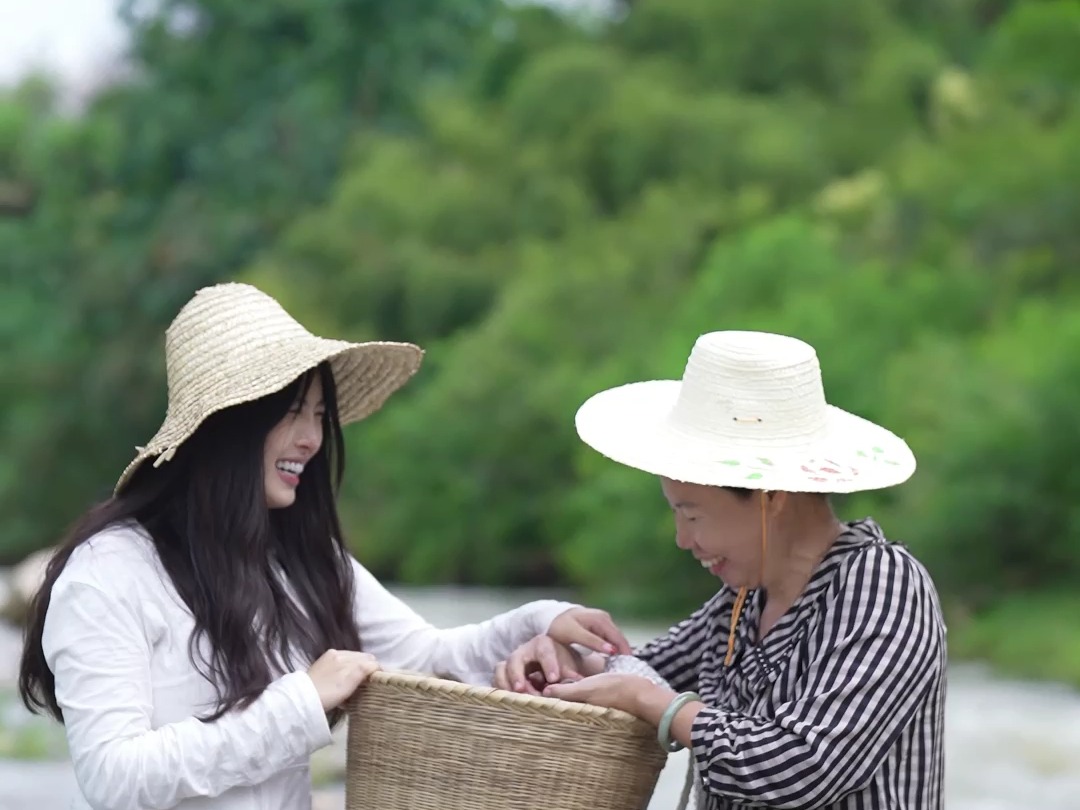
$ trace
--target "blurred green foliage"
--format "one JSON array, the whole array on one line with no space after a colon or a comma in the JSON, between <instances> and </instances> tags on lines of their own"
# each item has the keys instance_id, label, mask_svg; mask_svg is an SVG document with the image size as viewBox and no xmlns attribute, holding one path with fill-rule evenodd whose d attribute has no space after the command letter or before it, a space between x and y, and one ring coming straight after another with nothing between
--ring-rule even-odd
<instances>
[{"instance_id":1,"label":"blurred green foliage","mask_svg":"<svg viewBox=\"0 0 1080 810\"><path fill-rule=\"evenodd\" d=\"M1080 577L1080 433L1071 421L1080 399L1080 7L1074 2L1011 3L1004 0L759 0L636 0L612 20L561 18L544 9L473 1L408 3L199 0L197 25L179 28L166 17L134 25L138 71L106 91L83 117L57 115L46 85L29 83L0 103L0 194L25 194L26 211L0 218L0 367L4 452L0 459L1 556L10 560L47 543L92 498L107 493L133 448L156 428L164 406L161 330L194 288L221 279L246 279L272 293L314 330L350 338L414 339L429 352L422 373L385 410L348 432L350 470L341 505L354 549L378 574L395 580L513 585L574 584L609 607L667 615L696 605L715 582L681 558L655 479L608 463L576 440L572 416L584 398L603 387L637 379L678 376L696 335L719 328L766 329L801 336L819 350L830 400L906 435L920 459L920 471L904 488L839 501L846 516L871 513L926 561L949 599L975 613L994 609L1004 595L1066 589Z\"/></svg>"}]
</instances>

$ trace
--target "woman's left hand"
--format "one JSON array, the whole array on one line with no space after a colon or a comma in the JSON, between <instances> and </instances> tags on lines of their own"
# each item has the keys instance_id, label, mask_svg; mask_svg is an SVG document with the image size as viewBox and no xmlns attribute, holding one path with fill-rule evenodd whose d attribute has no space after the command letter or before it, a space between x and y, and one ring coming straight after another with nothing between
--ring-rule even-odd
<instances>
[{"instance_id":1,"label":"woman's left hand","mask_svg":"<svg viewBox=\"0 0 1080 810\"><path fill-rule=\"evenodd\" d=\"M642 676L619 673L603 673L584 678L573 683L551 684L544 689L543 696L616 709L650 720L646 707L652 704L666 705L676 694Z\"/></svg>"},{"instance_id":2,"label":"woman's left hand","mask_svg":"<svg viewBox=\"0 0 1080 810\"><path fill-rule=\"evenodd\" d=\"M628 655L632 652L630 644L607 612L595 609L577 607L565 611L556 617L549 626L547 633L552 639L566 646L577 644L599 653L611 655L618 654Z\"/></svg>"}]
</instances>

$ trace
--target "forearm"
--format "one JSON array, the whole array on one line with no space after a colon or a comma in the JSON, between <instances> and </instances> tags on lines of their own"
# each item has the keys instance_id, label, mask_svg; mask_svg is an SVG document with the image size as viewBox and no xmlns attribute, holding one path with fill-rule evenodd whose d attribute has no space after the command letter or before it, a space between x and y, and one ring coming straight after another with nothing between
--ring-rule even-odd
<instances>
[{"instance_id":1,"label":"forearm","mask_svg":"<svg viewBox=\"0 0 1080 810\"><path fill-rule=\"evenodd\" d=\"M133 722L109 735L94 732L116 724L114 719L129 713L125 708L112 711L70 710L83 696L72 694L65 701L65 714L70 714L69 743L74 770L84 793L95 807L111 810L165 810L188 798L211 798L234 787L256 785L283 770L305 764L312 753L332 740L316 693L306 674L296 673L270 685L253 705L242 711L230 713L210 724L193 718L132 735Z\"/></svg>"},{"instance_id":2,"label":"forearm","mask_svg":"<svg viewBox=\"0 0 1080 810\"><path fill-rule=\"evenodd\" d=\"M497 664L509 657L514 650L537 635L545 633L555 617L576 605L552 600L541 600L529 603L480 623L436 631L429 669L439 674L447 675L466 682L486 685L490 683Z\"/></svg>"},{"instance_id":3,"label":"forearm","mask_svg":"<svg viewBox=\"0 0 1080 810\"><path fill-rule=\"evenodd\" d=\"M535 601L482 622L449 628L437 628L420 616L400 599L385 589L377 579L354 559L352 564L356 582L357 597L354 612L364 649L376 657L384 669L413 671L452 678L467 683L487 685L498 662L508 657L513 650L534 636L545 633L556 616L576 605L552 600Z\"/></svg>"},{"instance_id":4,"label":"forearm","mask_svg":"<svg viewBox=\"0 0 1080 810\"><path fill-rule=\"evenodd\" d=\"M658 685L643 686L635 696L633 705L629 707L629 711L652 725L658 728L665 713L678 693ZM703 702L695 700L682 705L676 713L670 726L670 738L687 748L692 746L691 739L694 723L699 713L706 707Z\"/></svg>"},{"instance_id":5,"label":"forearm","mask_svg":"<svg viewBox=\"0 0 1080 810\"><path fill-rule=\"evenodd\" d=\"M828 785L822 774L830 769L820 767L833 745L826 730L805 726L790 728L783 722L754 718L710 708L700 701L692 700L678 707L670 722L668 739L689 749L708 792L734 801L751 803L764 802L770 807L789 809L827 806L853 785L842 777ZM650 685L639 688L625 708L658 728L678 694L670 689ZM807 773L807 777L793 782L791 772L795 767Z\"/></svg>"},{"instance_id":6,"label":"forearm","mask_svg":"<svg viewBox=\"0 0 1080 810\"><path fill-rule=\"evenodd\" d=\"M777 751L782 751L784 762L808 764L820 760L821 749L808 740L820 733L821 729L807 729L807 734L784 728L781 724L747 717L710 708L700 701L692 700L679 707L670 722L668 739L689 749L708 791L730 800L745 802L766 802L770 807L783 808L817 807L834 798L821 789L825 784L800 783L793 794L789 768L777 768ZM657 728L677 696L677 692L653 685L637 690L627 709Z\"/></svg>"}]
</instances>

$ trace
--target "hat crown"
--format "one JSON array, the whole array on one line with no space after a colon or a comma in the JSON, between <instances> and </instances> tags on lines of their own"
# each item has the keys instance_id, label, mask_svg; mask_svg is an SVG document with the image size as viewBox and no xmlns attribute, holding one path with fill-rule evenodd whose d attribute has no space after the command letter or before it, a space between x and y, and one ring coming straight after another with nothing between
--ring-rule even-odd
<instances>
[{"instance_id":1,"label":"hat crown","mask_svg":"<svg viewBox=\"0 0 1080 810\"><path fill-rule=\"evenodd\" d=\"M754 448L782 447L790 450L813 445L828 434L828 410L818 358L813 346L790 336L756 332L724 331L704 334L697 339L687 361L678 398L668 418L670 428L688 435L706 435L728 446Z\"/></svg>"},{"instance_id":2,"label":"hat crown","mask_svg":"<svg viewBox=\"0 0 1080 810\"><path fill-rule=\"evenodd\" d=\"M310 339L314 336L283 309L276 300L251 285L232 282L200 289L175 317L166 332L166 369L170 406L197 401L209 392L221 389L233 375L248 367L255 358L265 359L267 352L297 338Z\"/></svg>"}]
</instances>

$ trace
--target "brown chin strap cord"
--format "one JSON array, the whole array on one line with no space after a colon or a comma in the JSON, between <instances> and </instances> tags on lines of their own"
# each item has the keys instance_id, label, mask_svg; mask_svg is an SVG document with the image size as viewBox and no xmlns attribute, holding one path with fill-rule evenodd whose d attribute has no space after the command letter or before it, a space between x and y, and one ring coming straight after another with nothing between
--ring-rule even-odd
<instances>
[{"instance_id":1,"label":"brown chin strap cord","mask_svg":"<svg viewBox=\"0 0 1080 810\"><path fill-rule=\"evenodd\" d=\"M724 661L724 667L730 666L733 658L737 625L741 616L748 590L744 585L739 591L733 608L726 655ZM759 583L763 583L764 578L767 543L767 494L764 490L760 492L761 538L761 554Z\"/></svg>"}]
</instances>

